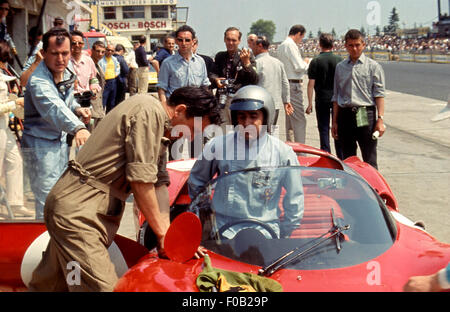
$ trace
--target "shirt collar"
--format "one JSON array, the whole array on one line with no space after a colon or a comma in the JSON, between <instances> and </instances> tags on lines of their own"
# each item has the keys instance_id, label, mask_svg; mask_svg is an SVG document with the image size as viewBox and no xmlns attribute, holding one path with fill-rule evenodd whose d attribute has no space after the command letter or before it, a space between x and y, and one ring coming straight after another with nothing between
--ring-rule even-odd
<instances>
[{"instance_id":1,"label":"shirt collar","mask_svg":"<svg viewBox=\"0 0 450 312\"><path fill-rule=\"evenodd\" d=\"M184 60L184 57L179 54L179 52L178 52L174 55L176 55L178 61L183 60ZM196 54L192 53L190 59L190 60L195 61Z\"/></svg>"},{"instance_id":2,"label":"shirt collar","mask_svg":"<svg viewBox=\"0 0 450 312\"><path fill-rule=\"evenodd\" d=\"M263 52L259 54L255 57L255 59L259 59L267 55L269 55L269 52Z\"/></svg>"},{"instance_id":3,"label":"shirt collar","mask_svg":"<svg viewBox=\"0 0 450 312\"><path fill-rule=\"evenodd\" d=\"M366 61L366 57L364 53L361 54L361 55L356 62L356 63L360 63L364 64ZM351 59L349 55L348 60L347 64L348 63L351 63Z\"/></svg>"},{"instance_id":4,"label":"shirt collar","mask_svg":"<svg viewBox=\"0 0 450 312\"><path fill-rule=\"evenodd\" d=\"M76 61L73 57L72 55L70 59L74 64L84 64L85 62L85 55L82 53L79 61Z\"/></svg>"}]
</instances>

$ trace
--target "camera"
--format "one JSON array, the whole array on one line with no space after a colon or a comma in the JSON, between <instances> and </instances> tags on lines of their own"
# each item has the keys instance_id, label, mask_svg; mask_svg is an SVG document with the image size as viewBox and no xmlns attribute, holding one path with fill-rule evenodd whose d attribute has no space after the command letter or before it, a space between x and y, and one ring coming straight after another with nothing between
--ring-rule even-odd
<instances>
[{"instance_id":1,"label":"camera","mask_svg":"<svg viewBox=\"0 0 450 312\"><path fill-rule=\"evenodd\" d=\"M224 87L218 89L219 97L219 108L221 109L225 108L227 97L230 96L235 93L234 90L234 83L235 79L225 79L220 81L220 82Z\"/></svg>"},{"instance_id":2,"label":"camera","mask_svg":"<svg viewBox=\"0 0 450 312\"><path fill-rule=\"evenodd\" d=\"M91 91L86 91L82 93L78 93L74 94L74 96L77 101L80 105L82 107L90 107L91 105L91 99L94 95L95 94Z\"/></svg>"}]
</instances>

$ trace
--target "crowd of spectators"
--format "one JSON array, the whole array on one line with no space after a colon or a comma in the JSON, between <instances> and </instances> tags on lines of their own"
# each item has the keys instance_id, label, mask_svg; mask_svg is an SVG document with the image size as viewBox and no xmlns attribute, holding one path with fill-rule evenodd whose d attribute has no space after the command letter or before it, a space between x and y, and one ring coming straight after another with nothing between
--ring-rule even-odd
<instances>
[{"instance_id":1,"label":"crowd of spectators","mask_svg":"<svg viewBox=\"0 0 450 312\"><path fill-rule=\"evenodd\" d=\"M402 38L397 36L387 35L383 36L367 36L366 41L367 45L366 50L371 51L382 51L394 53L409 53L440 54L445 54L450 53L450 38ZM303 52L310 52L319 53L320 51L318 39L315 38L311 39L305 39L301 46ZM333 51L345 51L344 42L342 39L336 39L334 45Z\"/></svg>"}]
</instances>

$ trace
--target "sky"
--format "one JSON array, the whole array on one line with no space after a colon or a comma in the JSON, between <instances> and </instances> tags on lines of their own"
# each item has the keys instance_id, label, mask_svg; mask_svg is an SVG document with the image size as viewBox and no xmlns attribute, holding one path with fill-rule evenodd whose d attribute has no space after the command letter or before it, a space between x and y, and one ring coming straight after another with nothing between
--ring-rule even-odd
<instances>
[{"instance_id":1,"label":"sky","mask_svg":"<svg viewBox=\"0 0 450 312\"><path fill-rule=\"evenodd\" d=\"M231 25L237 27L243 32L242 47L246 46L246 36L250 30L251 24L259 19L270 20L274 22L276 26L275 42L284 40L291 26L295 24L302 24L307 30L308 35L310 30L315 37L319 29L323 32L330 32L334 28L338 35L342 35L350 28L363 28L373 35L377 24L381 29L387 24L391 11L395 6L400 19L399 23L400 27L412 28L416 25L431 26L433 21L437 21L438 11L437 0L380 0L376 1L370 0L178 0L178 7L189 7L187 24L196 31L199 42L199 53L213 55L217 52L225 49L223 38L224 30ZM441 13L449 13L448 4L449 0L441 0Z\"/></svg>"}]
</instances>

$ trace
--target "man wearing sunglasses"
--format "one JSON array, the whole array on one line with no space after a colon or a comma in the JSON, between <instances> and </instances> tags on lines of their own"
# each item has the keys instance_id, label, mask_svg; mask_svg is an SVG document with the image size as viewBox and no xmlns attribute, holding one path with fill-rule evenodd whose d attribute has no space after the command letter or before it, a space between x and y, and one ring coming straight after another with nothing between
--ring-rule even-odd
<instances>
[{"instance_id":1,"label":"man wearing sunglasses","mask_svg":"<svg viewBox=\"0 0 450 312\"><path fill-rule=\"evenodd\" d=\"M105 87L103 93L103 107L105 108L107 113L115 107L116 96L117 88L117 82L116 78L120 75L120 63L113 54L115 52L114 45L108 44L106 47L105 55L98 63L104 73L105 77Z\"/></svg>"},{"instance_id":2,"label":"man wearing sunglasses","mask_svg":"<svg viewBox=\"0 0 450 312\"><path fill-rule=\"evenodd\" d=\"M204 59L192 52L195 37L195 32L189 25L183 25L175 32L176 43L178 46L178 50L176 54L166 58L162 64L159 74L157 88L158 86L158 96L164 107L167 105L167 99L176 89L187 86L209 86L210 84Z\"/></svg>"},{"instance_id":3,"label":"man wearing sunglasses","mask_svg":"<svg viewBox=\"0 0 450 312\"><path fill-rule=\"evenodd\" d=\"M84 36L82 32L75 30L71 32L71 55L70 62L72 63L75 73L77 77L77 83L75 87L75 93L82 93L86 91L91 91L96 94L101 90L97 77L97 71L94 63L92 59L87 54L83 53L84 41Z\"/></svg>"},{"instance_id":4,"label":"man wearing sunglasses","mask_svg":"<svg viewBox=\"0 0 450 312\"><path fill-rule=\"evenodd\" d=\"M26 86L24 105L25 115L22 142L22 149L25 162L30 179L31 188L35 196L36 218L43 219L43 209L47 195L66 167L68 160L67 134L74 135L75 143L78 147L84 144L90 135L84 124L89 122L90 116L90 108L82 108L74 99L73 87L76 75L67 67L69 62L71 38L67 30L59 28L53 28L43 36L43 59L30 77ZM82 121L77 117L82 117Z\"/></svg>"}]
</instances>

